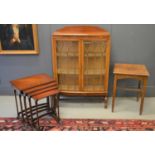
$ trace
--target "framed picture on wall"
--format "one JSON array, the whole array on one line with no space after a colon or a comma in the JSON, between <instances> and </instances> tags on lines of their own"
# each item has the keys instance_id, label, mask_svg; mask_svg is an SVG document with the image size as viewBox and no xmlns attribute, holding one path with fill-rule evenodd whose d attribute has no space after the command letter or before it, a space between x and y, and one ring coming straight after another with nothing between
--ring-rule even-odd
<instances>
[{"instance_id":1,"label":"framed picture on wall","mask_svg":"<svg viewBox=\"0 0 155 155\"><path fill-rule=\"evenodd\" d=\"M0 24L0 54L39 54L38 39L37 25L35 24Z\"/></svg>"}]
</instances>

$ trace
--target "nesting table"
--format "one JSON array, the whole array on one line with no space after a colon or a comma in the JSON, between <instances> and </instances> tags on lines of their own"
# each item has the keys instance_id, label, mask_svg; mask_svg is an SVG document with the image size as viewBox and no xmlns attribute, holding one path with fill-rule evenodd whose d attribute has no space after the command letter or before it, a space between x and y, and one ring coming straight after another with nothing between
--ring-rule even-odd
<instances>
[{"instance_id":1,"label":"nesting table","mask_svg":"<svg viewBox=\"0 0 155 155\"><path fill-rule=\"evenodd\" d=\"M36 127L37 127L38 130L40 126L39 122L39 118L49 114L53 117L59 122L59 97L59 93L58 86L57 82L48 75L46 74L36 74L38 75L34 75L17 79L16 80L12 80L11 83L14 89L15 101L16 101L17 117L22 119L25 122ZM46 101L39 101L43 99L46 99Z\"/></svg>"}]
</instances>

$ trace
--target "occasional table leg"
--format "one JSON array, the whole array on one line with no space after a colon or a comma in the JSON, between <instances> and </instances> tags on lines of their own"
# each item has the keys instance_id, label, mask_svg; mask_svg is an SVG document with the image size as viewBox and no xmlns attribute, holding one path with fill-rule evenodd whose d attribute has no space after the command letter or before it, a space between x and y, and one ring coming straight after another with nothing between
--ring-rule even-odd
<instances>
[{"instance_id":1,"label":"occasional table leg","mask_svg":"<svg viewBox=\"0 0 155 155\"><path fill-rule=\"evenodd\" d=\"M142 88L141 87L141 81L138 81L138 89ZM141 92L138 92L137 97L137 101L139 101L139 98L141 94Z\"/></svg>"},{"instance_id":2,"label":"occasional table leg","mask_svg":"<svg viewBox=\"0 0 155 155\"><path fill-rule=\"evenodd\" d=\"M147 79L148 78L144 78L143 80L142 93L141 101L140 108L140 115L142 115L144 103L144 98L146 93Z\"/></svg>"},{"instance_id":3,"label":"occasional table leg","mask_svg":"<svg viewBox=\"0 0 155 155\"><path fill-rule=\"evenodd\" d=\"M114 80L113 93L112 106L112 112L114 112L115 100L117 87L117 78L118 77L114 76Z\"/></svg>"},{"instance_id":4,"label":"occasional table leg","mask_svg":"<svg viewBox=\"0 0 155 155\"><path fill-rule=\"evenodd\" d=\"M107 110L108 104L108 96L105 96L104 99L104 108L106 108Z\"/></svg>"},{"instance_id":5,"label":"occasional table leg","mask_svg":"<svg viewBox=\"0 0 155 155\"><path fill-rule=\"evenodd\" d=\"M47 104L48 108L48 110L46 111L50 112L51 111L50 104L50 100L49 95L46 99Z\"/></svg>"},{"instance_id":6,"label":"occasional table leg","mask_svg":"<svg viewBox=\"0 0 155 155\"><path fill-rule=\"evenodd\" d=\"M60 121L59 110L59 95L54 95L52 96L53 100L52 98L53 102L52 108L53 114L52 116L57 120L55 121L59 122Z\"/></svg>"},{"instance_id":7,"label":"occasional table leg","mask_svg":"<svg viewBox=\"0 0 155 155\"><path fill-rule=\"evenodd\" d=\"M58 114L57 112L58 117L58 121L60 121L60 117L59 108L59 93L57 96L57 108Z\"/></svg>"},{"instance_id":8,"label":"occasional table leg","mask_svg":"<svg viewBox=\"0 0 155 155\"><path fill-rule=\"evenodd\" d=\"M19 99L21 111L22 120L24 121L25 120L24 117L24 112L22 100L22 95L20 91L19 98Z\"/></svg>"},{"instance_id":9,"label":"occasional table leg","mask_svg":"<svg viewBox=\"0 0 155 155\"><path fill-rule=\"evenodd\" d=\"M24 102L24 106L26 118L27 124L29 121L27 108L26 98L26 95L23 94Z\"/></svg>"},{"instance_id":10,"label":"occasional table leg","mask_svg":"<svg viewBox=\"0 0 155 155\"><path fill-rule=\"evenodd\" d=\"M53 108L54 110L56 114L57 106L57 95L55 95L53 96L54 102Z\"/></svg>"},{"instance_id":11,"label":"occasional table leg","mask_svg":"<svg viewBox=\"0 0 155 155\"><path fill-rule=\"evenodd\" d=\"M17 92L18 91L14 90L15 101L16 105L17 117L17 118L21 117L19 115L19 111L17 98Z\"/></svg>"},{"instance_id":12,"label":"occasional table leg","mask_svg":"<svg viewBox=\"0 0 155 155\"><path fill-rule=\"evenodd\" d=\"M28 98L29 104L30 113L31 121L31 125L35 125L33 123L33 117L32 106L31 97Z\"/></svg>"},{"instance_id":13,"label":"occasional table leg","mask_svg":"<svg viewBox=\"0 0 155 155\"><path fill-rule=\"evenodd\" d=\"M51 104L51 108L53 111L54 107L54 97L52 96L50 96Z\"/></svg>"},{"instance_id":14,"label":"occasional table leg","mask_svg":"<svg viewBox=\"0 0 155 155\"><path fill-rule=\"evenodd\" d=\"M35 100L36 111L36 115L37 127L39 127L39 121L38 108L38 100Z\"/></svg>"}]
</instances>

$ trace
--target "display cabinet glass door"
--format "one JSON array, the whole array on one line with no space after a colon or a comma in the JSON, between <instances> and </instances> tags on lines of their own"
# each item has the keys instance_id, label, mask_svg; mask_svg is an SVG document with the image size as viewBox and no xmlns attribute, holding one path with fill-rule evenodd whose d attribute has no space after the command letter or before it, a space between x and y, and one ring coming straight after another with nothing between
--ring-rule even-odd
<instances>
[{"instance_id":1,"label":"display cabinet glass door","mask_svg":"<svg viewBox=\"0 0 155 155\"><path fill-rule=\"evenodd\" d=\"M56 45L57 55L57 69L58 77L59 89L63 91L67 90L68 91L72 90L73 91L78 91L79 89L79 42L77 41L72 41L68 40L66 41L60 40L62 41L57 41Z\"/></svg>"},{"instance_id":2,"label":"display cabinet glass door","mask_svg":"<svg viewBox=\"0 0 155 155\"><path fill-rule=\"evenodd\" d=\"M93 41L95 40L91 41L85 41L83 42L84 46L84 81L84 90L89 92L98 91L104 91L104 85L105 69L106 47L106 43L102 40Z\"/></svg>"}]
</instances>

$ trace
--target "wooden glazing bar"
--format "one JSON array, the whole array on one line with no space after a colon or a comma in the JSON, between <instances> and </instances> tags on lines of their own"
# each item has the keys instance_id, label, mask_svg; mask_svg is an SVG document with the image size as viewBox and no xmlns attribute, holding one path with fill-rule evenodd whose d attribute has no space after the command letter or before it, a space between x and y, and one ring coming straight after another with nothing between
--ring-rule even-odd
<instances>
[{"instance_id":1,"label":"wooden glazing bar","mask_svg":"<svg viewBox=\"0 0 155 155\"><path fill-rule=\"evenodd\" d=\"M59 52L58 51L57 56L62 57L67 57L67 52L65 51L63 52ZM69 52L68 55L70 57L77 57L79 55L74 53L76 52Z\"/></svg>"},{"instance_id":2,"label":"wooden glazing bar","mask_svg":"<svg viewBox=\"0 0 155 155\"><path fill-rule=\"evenodd\" d=\"M75 67L75 69L73 68L68 70L66 69L58 69L58 73L60 76L60 74L73 75L78 75L79 73L78 69L77 71Z\"/></svg>"},{"instance_id":3,"label":"wooden glazing bar","mask_svg":"<svg viewBox=\"0 0 155 155\"><path fill-rule=\"evenodd\" d=\"M94 92L96 88L96 84L95 84L95 81L94 81L94 83L92 82L93 83L93 86L92 89ZM94 56L94 62L97 62L97 58L96 58L96 52L94 48L95 56ZM93 70L94 72L97 70L97 68L95 68L95 65L93 66L94 67ZM94 79L94 80L96 80ZM93 77L92 77L93 78Z\"/></svg>"},{"instance_id":4,"label":"wooden glazing bar","mask_svg":"<svg viewBox=\"0 0 155 155\"><path fill-rule=\"evenodd\" d=\"M65 63L67 63L67 69L66 67L67 75L64 75L66 76L66 84L68 81L67 74L68 76L69 74L69 70L70 72L69 65L69 61ZM69 47L68 49L67 54L67 58L70 58L68 57ZM67 88L69 91L69 84L67 84Z\"/></svg>"},{"instance_id":5,"label":"wooden glazing bar","mask_svg":"<svg viewBox=\"0 0 155 155\"><path fill-rule=\"evenodd\" d=\"M102 82L103 78L102 80L103 74L102 73L103 67L101 63L100 74L100 84L102 87ZM102 61L102 56L101 59ZM103 62L104 64L104 59Z\"/></svg>"},{"instance_id":6,"label":"wooden glazing bar","mask_svg":"<svg viewBox=\"0 0 155 155\"><path fill-rule=\"evenodd\" d=\"M76 90L76 61L74 61L74 90Z\"/></svg>"},{"instance_id":7,"label":"wooden glazing bar","mask_svg":"<svg viewBox=\"0 0 155 155\"><path fill-rule=\"evenodd\" d=\"M85 80L89 80L88 76L87 78L88 72L89 60L88 53L89 55L89 51L87 51L88 49L85 51L83 52L86 52L86 62L85 69L86 73L84 74L85 78ZM86 81L84 81L85 83L85 88L86 86ZM87 48L88 48L88 47L87 46ZM88 83L87 82L87 84L88 84Z\"/></svg>"},{"instance_id":8,"label":"wooden glazing bar","mask_svg":"<svg viewBox=\"0 0 155 155\"><path fill-rule=\"evenodd\" d=\"M80 53L79 58L79 62L80 66L79 64L80 68L80 72L79 76L80 80L80 90L84 90L84 66L83 68L84 64L84 51L85 53L84 46L85 48L83 40L80 40L79 44L80 42L79 47L79 55Z\"/></svg>"}]
</instances>

